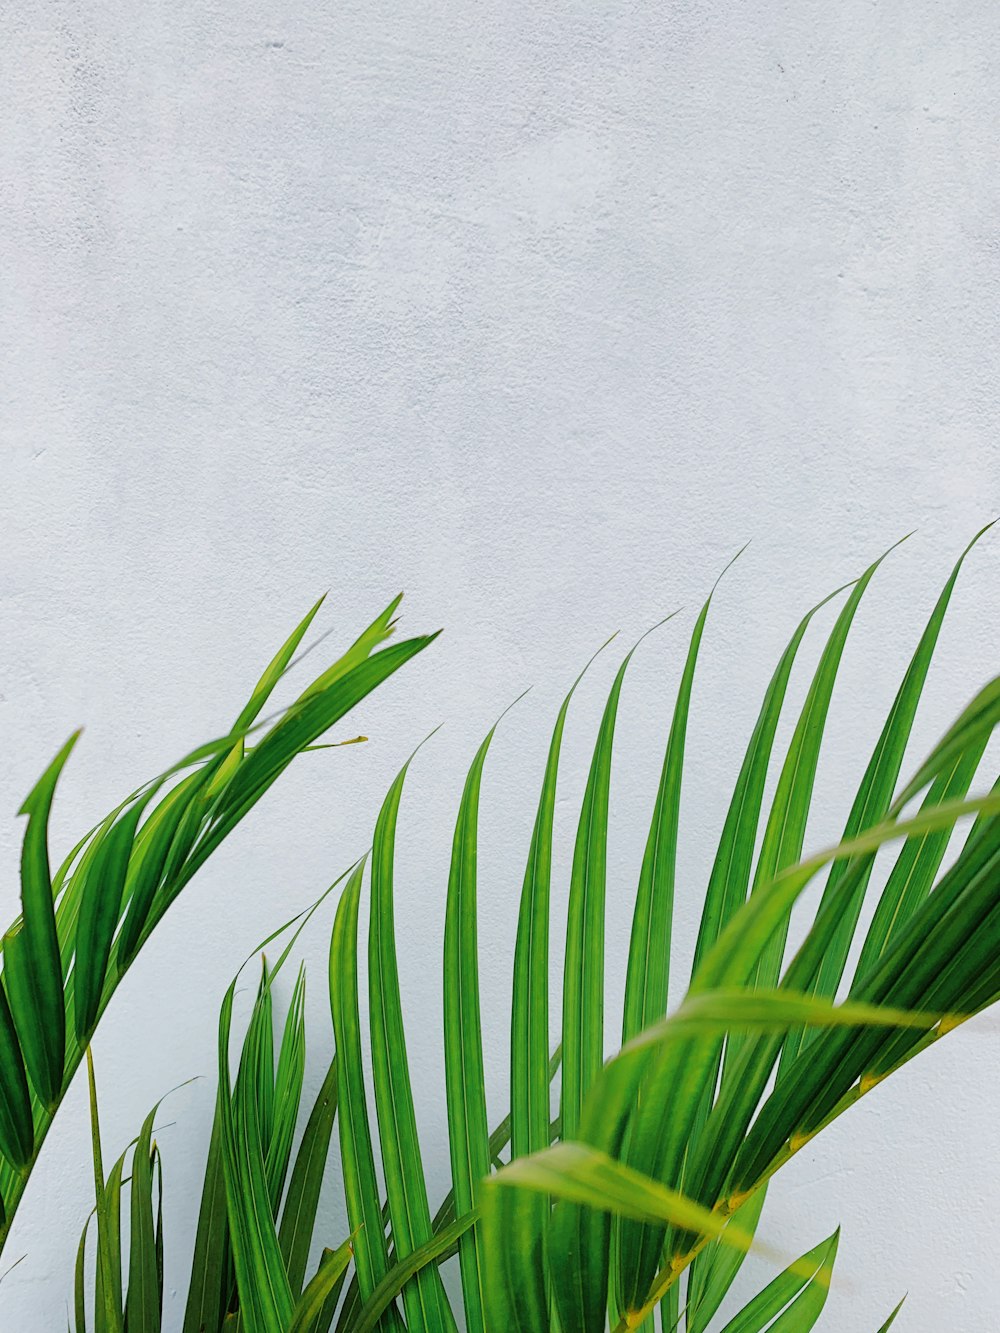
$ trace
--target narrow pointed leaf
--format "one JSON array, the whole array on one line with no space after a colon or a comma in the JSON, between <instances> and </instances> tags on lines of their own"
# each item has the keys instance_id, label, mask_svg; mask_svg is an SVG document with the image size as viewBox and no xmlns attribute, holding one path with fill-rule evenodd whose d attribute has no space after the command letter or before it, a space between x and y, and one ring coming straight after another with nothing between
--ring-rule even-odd
<instances>
[{"instance_id":1,"label":"narrow pointed leaf","mask_svg":"<svg viewBox=\"0 0 1000 1333\"><path fill-rule=\"evenodd\" d=\"M733 1283L745 1259L745 1252L714 1241L696 1256L689 1271L687 1294L685 1333L705 1333ZM733 1214L733 1223L750 1236L755 1235L766 1198L766 1189L760 1188Z\"/></svg>"},{"instance_id":2,"label":"narrow pointed leaf","mask_svg":"<svg viewBox=\"0 0 1000 1333\"><path fill-rule=\"evenodd\" d=\"M393 873L395 831L406 770L405 766L392 785L376 821L371 864L371 906L369 930L369 979L371 1047L375 1099L391 1227L397 1257L401 1259L431 1239L431 1224L410 1084L394 936ZM437 1269L424 1269L403 1290L404 1309L409 1333L439 1333L454 1325Z\"/></svg>"},{"instance_id":3,"label":"narrow pointed leaf","mask_svg":"<svg viewBox=\"0 0 1000 1333\"><path fill-rule=\"evenodd\" d=\"M264 1146L254 1078L244 1077L237 1080L237 1095L234 1099L229 1066L229 1050L235 979L225 996L219 1020L219 1077L223 1163L233 1256L240 1301L241 1320L247 1333L284 1333L292 1315L293 1301L275 1231L264 1161Z\"/></svg>"},{"instance_id":4,"label":"narrow pointed leaf","mask_svg":"<svg viewBox=\"0 0 1000 1333\"><path fill-rule=\"evenodd\" d=\"M604 955L607 840L611 766L615 724L623 680L636 647L632 647L617 672L603 714L586 785L574 849L568 909L564 971L562 1044L563 1062L560 1107L563 1138L578 1138L585 1096L598 1075L604 1060ZM607 1239L609 1217L578 1210L563 1209L564 1227L555 1240L560 1251L570 1256L569 1263L549 1266L553 1293L562 1322L585 1333L604 1333L609 1275ZM574 1224L581 1230L578 1236L571 1235Z\"/></svg>"},{"instance_id":5,"label":"narrow pointed leaf","mask_svg":"<svg viewBox=\"0 0 1000 1333\"><path fill-rule=\"evenodd\" d=\"M321 1188L336 1116L338 1079L336 1056L330 1064L308 1119L293 1167L281 1217L279 1240L293 1295L301 1291L312 1241Z\"/></svg>"},{"instance_id":6,"label":"narrow pointed leaf","mask_svg":"<svg viewBox=\"0 0 1000 1333\"><path fill-rule=\"evenodd\" d=\"M134 1151L131 1186L129 1268L128 1289L125 1313L129 1333L161 1333L161 1315L155 1220L153 1209L152 1132L157 1106L148 1115L143 1125Z\"/></svg>"},{"instance_id":7,"label":"narrow pointed leaf","mask_svg":"<svg viewBox=\"0 0 1000 1333\"><path fill-rule=\"evenodd\" d=\"M725 1326L721 1333L762 1333L767 1330L783 1333L810 1333L822 1312L827 1296L840 1233L835 1233L801 1258L799 1265L814 1264L815 1270L812 1276L803 1279L800 1269L786 1271L780 1274Z\"/></svg>"},{"instance_id":8,"label":"narrow pointed leaf","mask_svg":"<svg viewBox=\"0 0 1000 1333\"><path fill-rule=\"evenodd\" d=\"M860 603L885 554L870 566L852 588L825 646L785 760L755 871L754 889L771 881L780 871L800 860L827 715L846 642ZM778 924L757 966L760 985L775 985L780 973L787 930L787 918Z\"/></svg>"},{"instance_id":9,"label":"narrow pointed leaf","mask_svg":"<svg viewBox=\"0 0 1000 1333\"><path fill-rule=\"evenodd\" d=\"M668 989L675 875L687 725L697 659L712 598L714 587L696 619L677 695L650 828L644 852L632 922L625 989L622 1037L623 1043L666 1012Z\"/></svg>"},{"instance_id":10,"label":"narrow pointed leaf","mask_svg":"<svg viewBox=\"0 0 1000 1333\"><path fill-rule=\"evenodd\" d=\"M387 1271L388 1261L364 1083L359 1011L357 954L359 906L364 869L363 861L351 873L338 905L331 942L330 965L330 993L337 1052L339 1134L345 1197L350 1228L354 1236L354 1252L360 1297L367 1300ZM394 1309L387 1311L381 1329L398 1330L402 1327Z\"/></svg>"},{"instance_id":11,"label":"narrow pointed leaf","mask_svg":"<svg viewBox=\"0 0 1000 1333\"><path fill-rule=\"evenodd\" d=\"M824 647L783 764L758 855L750 901L786 867L797 862L801 854L825 724L840 661L857 608L881 560L873 563L853 586ZM626 1145L626 1161L667 1184L676 1185L682 1180L690 1135L705 1101L714 1073L715 1053L710 1047L699 1050L697 1064L688 1063L684 1046L665 1053L649 1076ZM639 1228L627 1223L622 1225L620 1279L622 1296L630 1304L639 1304L656 1270L664 1243L664 1232L654 1227ZM775 921L754 962L756 985L768 989L778 982L790 915L781 915ZM676 1110L665 1125L660 1110L670 1088L677 1090L687 1064L685 1094L674 1101ZM740 1044L738 1038L730 1040L723 1066L724 1087Z\"/></svg>"},{"instance_id":12,"label":"narrow pointed leaf","mask_svg":"<svg viewBox=\"0 0 1000 1333\"><path fill-rule=\"evenodd\" d=\"M371 657L375 650L393 634L396 624L395 615L403 599L400 592L386 608L358 637L343 655L310 684L300 696L299 702L309 699L316 695L327 691L342 678Z\"/></svg>"},{"instance_id":13,"label":"narrow pointed leaf","mask_svg":"<svg viewBox=\"0 0 1000 1333\"><path fill-rule=\"evenodd\" d=\"M30 1095L24 1062L2 978L0 978L0 1153L19 1170L25 1168L31 1160L34 1143L33 1121Z\"/></svg>"},{"instance_id":14,"label":"narrow pointed leaf","mask_svg":"<svg viewBox=\"0 0 1000 1333\"><path fill-rule=\"evenodd\" d=\"M43 1105L52 1107L62 1092L65 1050L65 1011L62 982L62 974L49 865L48 823L56 782L78 738L78 731L66 742L24 802L20 812L28 816L21 856L22 925L13 949L4 941L5 970L8 994L29 1077Z\"/></svg>"},{"instance_id":15,"label":"narrow pointed leaf","mask_svg":"<svg viewBox=\"0 0 1000 1333\"><path fill-rule=\"evenodd\" d=\"M441 1229L427 1242L413 1251L403 1260L392 1264L385 1275L349 1326L352 1333L373 1333L384 1313L409 1281L425 1267L439 1264L459 1251L461 1241L478 1222L480 1210L476 1209Z\"/></svg>"},{"instance_id":16,"label":"narrow pointed leaf","mask_svg":"<svg viewBox=\"0 0 1000 1333\"><path fill-rule=\"evenodd\" d=\"M352 1257L351 1240L346 1240L335 1250L325 1250L318 1270L298 1299L287 1333L315 1333L319 1321L331 1298L336 1298Z\"/></svg>"},{"instance_id":17,"label":"narrow pointed leaf","mask_svg":"<svg viewBox=\"0 0 1000 1333\"><path fill-rule=\"evenodd\" d=\"M271 1131L265 1154L266 1172L273 1214L277 1214L290 1159L292 1144L300 1106L305 1064L304 993L304 974L301 967L293 990L279 1051L277 1069L274 1075L274 1093Z\"/></svg>"},{"instance_id":18,"label":"narrow pointed leaf","mask_svg":"<svg viewBox=\"0 0 1000 1333\"><path fill-rule=\"evenodd\" d=\"M460 804L454 837L447 899L444 942L444 1024L446 1095L453 1188L457 1214L462 1217L476 1208L483 1183L490 1174L491 1162L486 1104L479 989L477 907L478 812L482 773L495 726L480 746L467 777ZM474 1228L461 1236L459 1255L467 1333L484 1333L480 1237Z\"/></svg>"},{"instance_id":19,"label":"narrow pointed leaf","mask_svg":"<svg viewBox=\"0 0 1000 1333\"><path fill-rule=\"evenodd\" d=\"M247 753L243 763L227 788L225 803L220 813L217 826L205 839L198 861L209 854L214 847L245 814L301 750L312 744L368 694L429 644L435 636L424 636L387 647L343 674L337 674L322 691L311 693L298 704Z\"/></svg>"},{"instance_id":20,"label":"narrow pointed leaf","mask_svg":"<svg viewBox=\"0 0 1000 1333\"><path fill-rule=\"evenodd\" d=\"M156 806L143 828L137 841L136 854L130 869L128 889L128 905L118 943L117 952L119 968L123 970L131 963L139 947L154 899L170 864L179 865L190 846L190 838L180 830L190 828L192 834L196 832L198 814L195 805L209 775L208 770L202 769L186 776Z\"/></svg>"},{"instance_id":21,"label":"narrow pointed leaf","mask_svg":"<svg viewBox=\"0 0 1000 1333\"><path fill-rule=\"evenodd\" d=\"M242 732L256 721L264 705L288 667L295 652L324 602L325 595L318 599L295 628L263 672L249 699L237 718L232 729L236 732Z\"/></svg>"},{"instance_id":22,"label":"narrow pointed leaf","mask_svg":"<svg viewBox=\"0 0 1000 1333\"><path fill-rule=\"evenodd\" d=\"M882 821L888 813L920 698L947 609L965 557L982 534L985 527L960 556L933 609L895 698L853 803L842 837L844 842L860 831ZM839 860L832 865L824 893L825 899L837 898L838 926L828 942L818 969L813 988L821 995L834 995L842 978L860 914L874 859L868 857L847 894L838 890L854 869L852 860ZM786 1066L798 1050L799 1040L793 1033L783 1051L782 1064Z\"/></svg>"},{"instance_id":23,"label":"narrow pointed leaf","mask_svg":"<svg viewBox=\"0 0 1000 1333\"><path fill-rule=\"evenodd\" d=\"M86 1296L87 1292L86 1246L90 1223L96 1215L96 1209L88 1218L82 1231L78 1247L74 1271L74 1333L87 1333Z\"/></svg>"},{"instance_id":24,"label":"narrow pointed leaf","mask_svg":"<svg viewBox=\"0 0 1000 1333\"><path fill-rule=\"evenodd\" d=\"M604 1060L604 924L608 819L612 751L617 710L625 675L635 647L623 661L615 677L601 721L582 804L572 863L566 942L562 1039L563 1057L561 1108L564 1136L573 1138L579 1125L584 1097Z\"/></svg>"},{"instance_id":25,"label":"narrow pointed leaf","mask_svg":"<svg viewBox=\"0 0 1000 1333\"><path fill-rule=\"evenodd\" d=\"M553 832L560 753L570 702L587 666L566 694L559 710L550 742L531 839L520 903L514 961L511 1028L510 1137L512 1157L525 1155L549 1146L552 1072L550 1065L549 944ZM525 1263L517 1285L522 1319L542 1320L549 1306L547 1264L543 1255L541 1262ZM523 1206L535 1215L535 1227L543 1245L549 1204L544 1199L530 1198ZM526 1316L523 1309L530 1306L535 1313Z\"/></svg>"},{"instance_id":26,"label":"narrow pointed leaf","mask_svg":"<svg viewBox=\"0 0 1000 1333\"><path fill-rule=\"evenodd\" d=\"M906 1299L905 1295L891 1313L888 1318L878 1331L878 1333L888 1333L888 1331L894 1323Z\"/></svg>"},{"instance_id":27,"label":"narrow pointed leaf","mask_svg":"<svg viewBox=\"0 0 1000 1333\"><path fill-rule=\"evenodd\" d=\"M102 838L84 883L77 928L76 956L73 972L76 1035L79 1042L86 1043L96 1022L115 930L119 921L127 869L137 829L146 801L140 797L116 822Z\"/></svg>"},{"instance_id":28,"label":"narrow pointed leaf","mask_svg":"<svg viewBox=\"0 0 1000 1333\"><path fill-rule=\"evenodd\" d=\"M104 1330L108 1333L123 1333L124 1325L121 1301L121 1255L119 1235L119 1211L116 1191L110 1191L105 1183L94 1066L92 1057L88 1048L87 1057L93 1164L95 1186L97 1225L97 1267L100 1278L97 1288L95 1323L97 1330ZM121 1162L117 1168L120 1181Z\"/></svg>"},{"instance_id":29,"label":"narrow pointed leaf","mask_svg":"<svg viewBox=\"0 0 1000 1333\"><path fill-rule=\"evenodd\" d=\"M857 964L854 987L872 970L899 929L906 923L929 892L946 853L952 831L950 826L916 835L907 840L899 854L880 897ZM983 736L980 742L962 753L948 769L937 776L928 791L922 807L925 811L949 800L962 799L967 795L986 747L987 737Z\"/></svg>"},{"instance_id":30,"label":"narrow pointed leaf","mask_svg":"<svg viewBox=\"0 0 1000 1333\"><path fill-rule=\"evenodd\" d=\"M225 1310L226 1276L230 1259L228 1217L222 1155L221 1103L217 1097L196 1233L194 1252L182 1333L220 1333Z\"/></svg>"}]
</instances>

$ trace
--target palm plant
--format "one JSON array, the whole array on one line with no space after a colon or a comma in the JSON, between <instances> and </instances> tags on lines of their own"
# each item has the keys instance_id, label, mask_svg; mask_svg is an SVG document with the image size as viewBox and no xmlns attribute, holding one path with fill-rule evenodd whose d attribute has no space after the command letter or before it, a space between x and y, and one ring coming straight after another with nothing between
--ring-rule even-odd
<instances>
[{"instance_id":1,"label":"palm plant","mask_svg":"<svg viewBox=\"0 0 1000 1333\"><path fill-rule=\"evenodd\" d=\"M49 1127L112 994L164 914L211 854L299 754L311 748L362 699L431 641L430 635L387 646L399 597L370 626L287 707L275 716L261 721L261 712L290 665L323 601L318 602L297 626L265 670L233 726L219 739L206 743L131 794L73 847L53 877L50 872L48 822L57 781L80 733L68 739L28 796L20 812L28 816L21 859L21 913L4 934L0 951L0 1251Z\"/></svg>"},{"instance_id":2,"label":"palm plant","mask_svg":"<svg viewBox=\"0 0 1000 1333\"><path fill-rule=\"evenodd\" d=\"M802 856L829 704L852 621L880 560L839 592L844 604L822 651L768 803L765 789L790 674L814 610L800 621L770 681L725 814L682 1004L666 1016L687 720L710 597L695 622L675 706L635 898L619 1052L606 1062L604 920L612 745L629 652L615 677L601 721L579 815L572 862L558 1040L550 1032L550 911L557 776L572 690L557 715L527 857L514 958L509 1115L490 1132L486 1108L476 915L478 796L494 728L474 756L459 804L444 910L444 1088L453 1188L432 1215L415 1123L394 940L394 851L407 764L389 789L367 854L341 878L330 952L330 998L336 1052L293 1157L305 1048L300 975L280 1040L273 1030L272 994L277 968L265 967L234 1079L229 1062L236 981L226 994L219 1025L219 1086L183 1333L400 1333L539 1331L621 1333L638 1328L708 1333L754 1239L770 1178L815 1135L903 1064L1000 996L1000 791L968 797L1000 712L1000 678L977 695L907 782L900 782L904 753L943 620L966 551L953 570L917 643L835 847ZM134 1147L128 1284L123 1285L119 1212L124 1158L106 1179L96 1151L98 1257L95 1328L160 1329L159 1233L152 1202L159 1159L149 1118ZM821 1316L837 1246L836 1234L813 1245L725 1326L725 1333L806 1332ZM307 1282L319 1191L336 1127L350 1235L325 1249ZM369 884L367 968L371 1094L364 1073L358 941L365 881ZM806 885L825 871L823 893L799 947L787 948L790 916ZM899 844L866 929L861 926L877 853ZM440 1268L457 1255L463 1308L452 1308ZM952 833L967 815L975 820L957 855L946 865ZM80 1333L86 1288L82 1241L77 1304Z\"/></svg>"}]
</instances>

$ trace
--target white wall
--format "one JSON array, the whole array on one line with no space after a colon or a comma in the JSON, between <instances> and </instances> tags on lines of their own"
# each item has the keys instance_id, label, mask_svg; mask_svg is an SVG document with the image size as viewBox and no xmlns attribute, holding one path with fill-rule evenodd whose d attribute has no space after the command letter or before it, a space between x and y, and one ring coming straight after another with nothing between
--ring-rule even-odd
<instances>
[{"instance_id":1,"label":"white wall","mask_svg":"<svg viewBox=\"0 0 1000 1333\"><path fill-rule=\"evenodd\" d=\"M446 725L414 766L401 826L399 924L417 1100L435 1194L446 1180L438 1009L440 930L451 818L472 748L505 703L535 683L499 734L483 800L484 983L490 1017L506 1011L515 907L537 778L555 705L580 664L613 628L629 638L681 603L688 612L641 649L623 700L610 872L609 955L619 969L648 810L691 612L738 544L753 543L718 595L697 686L683 818L678 949L687 948L725 799L769 671L799 612L912 527L919 533L885 565L862 610L833 708L810 845L835 835L920 624L961 544L1000 508L997 385L1000 187L995 59L1000 10L987 0L562 3L152 3L22 0L3 16L0 246L2 491L2 921L15 914L20 798L72 727L88 724L57 803L59 849L133 785L227 722L289 625L324 587L337 645L404 586L406 629L446 626L447 636L357 715L369 747L306 757L190 887L118 994L96 1044L108 1152L122 1148L155 1098L192 1073L207 1077L164 1108L171 1287L180 1291L211 1104L216 1008L231 974L260 937L315 894L365 846L380 796L409 748L439 721ZM844 1225L828 1329L874 1329L906 1289L905 1333L995 1330L1000 1285L990 1221L1000 1184L1000 1045L996 1021L959 1034L895 1079L798 1159L773 1191L762 1234L795 1253ZM83 1088L76 1084L27 1194L6 1258L28 1255L0 1290L3 1328L36 1333L62 1326L76 1241L90 1198ZM971 558L941 645L914 742L924 747L998 664L997 537ZM612 656L585 684L568 743L565 793L578 794ZM324 923L308 939L315 1086L327 1037ZM501 1109L507 1024L495 1020L490 1094ZM327 1240L343 1227L331 1189ZM753 1260L744 1292L773 1271Z\"/></svg>"}]
</instances>

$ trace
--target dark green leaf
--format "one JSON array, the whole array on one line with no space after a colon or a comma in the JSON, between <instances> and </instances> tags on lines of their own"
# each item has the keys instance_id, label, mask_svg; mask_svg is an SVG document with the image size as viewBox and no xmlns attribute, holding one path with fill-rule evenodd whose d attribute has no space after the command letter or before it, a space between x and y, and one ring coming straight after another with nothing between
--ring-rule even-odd
<instances>
[{"instance_id":1,"label":"dark green leaf","mask_svg":"<svg viewBox=\"0 0 1000 1333\"><path fill-rule=\"evenodd\" d=\"M311 1112L298 1150L281 1216L279 1239L293 1295L301 1292L313 1235L324 1169L327 1159L336 1115L338 1079L336 1057L331 1062Z\"/></svg>"},{"instance_id":2,"label":"dark green leaf","mask_svg":"<svg viewBox=\"0 0 1000 1333\"><path fill-rule=\"evenodd\" d=\"M62 1093L65 1050L65 1014L61 966L49 866L48 821L56 783L80 733L76 733L66 742L24 802L20 813L28 815L21 856L22 924L4 938L5 972L9 999L29 1076L43 1105L53 1107Z\"/></svg>"}]
</instances>

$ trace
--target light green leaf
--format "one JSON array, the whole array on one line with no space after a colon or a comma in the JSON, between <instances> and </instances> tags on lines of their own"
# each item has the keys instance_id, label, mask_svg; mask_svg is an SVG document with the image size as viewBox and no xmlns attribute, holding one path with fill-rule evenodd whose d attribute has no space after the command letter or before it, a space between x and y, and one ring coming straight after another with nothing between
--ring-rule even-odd
<instances>
[{"instance_id":1,"label":"light green leaf","mask_svg":"<svg viewBox=\"0 0 1000 1333\"><path fill-rule=\"evenodd\" d=\"M878 1331L878 1333L887 1333L895 1321L906 1299L905 1294L891 1313L888 1318Z\"/></svg>"},{"instance_id":2,"label":"light green leaf","mask_svg":"<svg viewBox=\"0 0 1000 1333\"><path fill-rule=\"evenodd\" d=\"M368 1299L388 1269L388 1260L375 1167L364 1082L360 1029L357 958L359 906L364 869L363 861L351 872L338 905L331 942L330 963L330 994L337 1053L339 1132L345 1198L350 1228L355 1237L354 1252L360 1297ZM382 1329L392 1331L402 1327L395 1310L388 1311Z\"/></svg>"},{"instance_id":3,"label":"light green leaf","mask_svg":"<svg viewBox=\"0 0 1000 1333\"><path fill-rule=\"evenodd\" d=\"M433 1238L410 1084L394 936L393 883L394 840L400 799L407 770L405 766L389 789L376 823L371 864L371 908L369 930L369 979L371 1047L375 1099L392 1233L397 1256L401 1259ZM454 1325L437 1269L422 1269L402 1293L407 1326L411 1333L440 1333Z\"/></svg>"},{"instance_id":4,"label":"light green leaf","mask_svg":"<svg viewBox=\"0 0 1000 1333\"><path fill-rule=\"evenodd\" d=\"M477 751L463 790L453 842L445 921L444 950L444 1020L446 1097L454 1199L459 1217L476 1209L481 1189L491 1169L485 1089L479 987L477 912L477 870L478 810L483 769L495 726ZM484 1333L482 1265L479 1234L473 1228L464 1233L458 1245L467 1333Z\"/></svg>"},{"instance_id":5,"label":"light green leaf","mask_svg":"<svg viewBox=\"0 0 1000 1333\"><path fill-rule=\"evenodd\" d=\"M352 1256L351 1240L346 1240L335 1250L325 1250L318 1270L298 1299L287 1333L313 1333L324 1311L342 1283Z\"/></svg>"},{"instance_id":6,"label":"light green leaf","mask_svg":"<svg viewBox=\"0 0 1000 1333\"><path fill-rule=\"evenodd\" d=\"M804 1333L809 1333L818 1320L826 1301L839 1240L839 1230L801 1258L796 1267L780 1274L725 1326L722 1333ZM802 1267L811 1265L814 1271L810 1277L802 1276Z\"/></svg>"}]
</instances>

